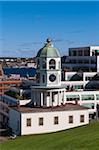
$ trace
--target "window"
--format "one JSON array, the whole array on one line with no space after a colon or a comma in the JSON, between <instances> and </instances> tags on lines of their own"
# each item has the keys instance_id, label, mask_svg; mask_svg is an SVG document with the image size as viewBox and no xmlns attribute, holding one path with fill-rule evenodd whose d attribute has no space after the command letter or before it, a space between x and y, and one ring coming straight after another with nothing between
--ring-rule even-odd
<instances>
[{"instance_id":1,"label":"window","mask_svg":"<svg viewBox=\"0 0 99 150\"><path fill-rule=\"evenodd\" d=\"M84 122L84 115L80 115L80 121L81 123Z\"/></svg>"},{"instance_id":2,"label":"window","mask_svg":"<svg viewBox=\"0 0 99 150\"><path fill-rule=\"evenodd\" d=\"M94 103L85 103L81 105L83 106L90 109L94 109L95 105L94 107Z\"/></svg>"},{"instance_id":3,"label":"window","mask_svg":"<svg viewBox=\"0 0 99 150\"><path fill-rule=\"evenodd\" d=\"M88 50L84 50L84 56L90 56L90 51Z\"/></svg>"},{"instance_id":4,"label":"window","mask_svg":"<svg viewBox=\"0 0 99 150\"><path fill-rule=\"evenodd\" d=\"M43 118L39 118L39 126L42 126L43 124Z\"/></svg>"},{"instance_id":5,"label":"window","mask_svg":"<svg viewBox=\"0 0 99 150\"><path fill-rule=\"evenodd\" d=\"M42 78L42 82L45 83L45 75L43 75Z\"/></svg>"},{"instance_id":6,"label":"window","mask_svg":"<svg viewBox=\"0 0 99 150\"><path fill-rule=\"evenodd\" d=\"M69 123L73 123L73 116L69 116Z\"/></svg>"},{"instance_id":7,"label":"window","mask_svg":"<svg viewBox=\"0 0 99 150\"><path fill-rule=\"evenodd\" d=\"M73 50L72 53L73 53L72 56L77 56L77 54L76 50Z\"/></svg>"},{"instance_id":8,"label":"window","mask_svg":"<svg viewBox=\"0 0 99 150\"><path fill-rule=\"evenodd\" d=\"M78 51L78 56L83 56L83 51L81 50Z\"/></svg>"},{"instance_id":9,"label":"window","mask_svg":"<svg viewBox=\"0 0 99 150\"><path fill-rule=\"evenodd\" d=\"M54 59L51 59L49 62L49 69L55 69L56 67L56 63Z\"/></svg>"},{"instance_id":10,"label":"window","mask_svg":"<svg viewBox=\"0 0 99 150\"><path fill-rule=\"evenodd\" d=\"M99 100L99 94L96 94L96 100Z\"/></svg>"},{"instance_id":11,"label":"window","mask_svg":"<svg viewBox=\"0 0 99 150\"><path fill-rule=\"evenodd\" d=\"M76 101L80 100L80 99L79 95L66 95L67 102L68 101L75 101L78 100Z\"/></svg>"},{"instance_id":12,"label":"window","mask_svg":"<svg viewBox=\"0 0 99 150\"><path fill-rule=\"evenodd\" d=\"M31 126L31 118L27 118L26 123L26 124L28 127Z\"/></svg>"},{"instance_id":13,"label":"window","mask_svg":"<svg viewBox=\"0 0 99 150\"><path fill-rule=\"evenodd\" d=\"M55 117L54 118L54 123L55 125L59 123L58 118L58 116L57 116Z\"/></svg>"},{"instance_id":14,"label":"window","mask_svg":"<svg viewBox=\"0 0 99 150\"><path fill-rule=\"evenodd\" d=\"M91 95L82 95L82 100L94 100L95 99L93 94L89 94Z\"/></svg>"}]
</instances>

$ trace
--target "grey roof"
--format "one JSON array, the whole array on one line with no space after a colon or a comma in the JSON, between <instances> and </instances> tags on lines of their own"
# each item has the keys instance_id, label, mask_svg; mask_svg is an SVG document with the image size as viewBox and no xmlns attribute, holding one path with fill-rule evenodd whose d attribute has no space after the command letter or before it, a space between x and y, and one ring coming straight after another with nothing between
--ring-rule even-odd
<instances>
[{"instance_id":1,"label":"grey roof","mask_svg":"<svg viewBox=\"0 0 99 150\"><path fill-rule=\"evenodd\" d=\"M91 81L86 84L85 89L86 89L99 90L99 80L97 81Z\"/></svg>"},{"instance_id":2,"label":"grey roof","mask_svg":"<svg viewBox=\"0 0 99 150\"><path fill-rule=\"evenodd\" d=\"M53 47L51 43L46 43L44 47L39 50L37 54L37 57L48 57L46 58L50 57L49 58L55 57L53 58L60 57L59 51L55 48Z\"/></svg>"},{"instance_id":3,"label":"grey roof","mask_svg":"<svg viewBox=\"0 0 99 150\"><path fill-rule=\"evenodd\" d=\"M76 111L80 110L78 111L83 110L87 110L89 109L83 106L78 105L70 103L68 104L63 105L59 106L47 107L38 107L40 108L34 107L36 108L22 106L18 107L13 107L14 110L15 108L15 110L20 112L21 113L37 113L42 112L40 113L46 112L61 111Z\"/></svg>"}]
</instances>

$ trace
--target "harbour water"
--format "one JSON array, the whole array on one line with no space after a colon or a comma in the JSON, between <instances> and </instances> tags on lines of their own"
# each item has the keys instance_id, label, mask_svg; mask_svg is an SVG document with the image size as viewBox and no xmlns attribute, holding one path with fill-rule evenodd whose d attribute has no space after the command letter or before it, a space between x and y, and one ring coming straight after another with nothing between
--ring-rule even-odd
<instances>
[{"instance_id":1,"label":"harbour water","mask_svg":"<svg viewBox=\"0 0 99 150\"><path fill-rule=\"evenodd\" d=\"M36 72L36 69L34 68L3 68L3 71L5 75L10 76L12 74L19 74L21 78L22 77L34 77Z\"/></svg>"}]
</instances>

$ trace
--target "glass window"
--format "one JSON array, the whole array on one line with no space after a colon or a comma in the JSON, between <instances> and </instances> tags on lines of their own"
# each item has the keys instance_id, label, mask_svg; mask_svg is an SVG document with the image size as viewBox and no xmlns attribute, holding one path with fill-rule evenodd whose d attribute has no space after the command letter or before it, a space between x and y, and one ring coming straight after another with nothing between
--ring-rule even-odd
<instances>
[{"instance_id":1,"label":"glass window","mask_svg":"<svg viewBox=\"0 0 99 150\"><path fill-rule=\"evenodd\" d=\"M84 115L80 115L80 121L81 123L84 122Z\"/></svg>"},{"instance_id":2,"label":"glass window","mask_svg":"<svg viewBox=\"0 0 99 150\"><path fill-rule=\"evenodd\" d=\"M72 101L75 100L73 101L78 100L80 99L79 95L66 95L67 101Z\"/></svg>"},{"instance_id":3,"label":"glass window","mask_svg":"<svg viewBox=\"0 0 99 150\"><path fill-rule=\"evenodd\" d=\"M73 89L78 90L79 89L83 89L83 85L75 85L74 84Z\"/></svg>"},{"instance_id":4,"label":"glass window","mask_svg":"<svg viewBox=\"0 0 99 150\"><path fill-rule=\"evenodd\" d=\"M81 50L78 51L78 56L83 56L83 51Z\"/></svg>"},{"instance_id":5,"label":"glass window","mask_svg":"<svg viewBox=\"0 0 99 150\"><path fill-rule=\"evenodd\" d=\"M75 50L72 51L73 55L71 56L77 56L77 51Z\"/></svg>"},{"instance_id":6,"label":"glass window","mask_svg":"<svg viewBox=\"0 0 99 150\"><path fill-rule=\"evenodd\" d=\"M69 116L69 123L73 123L73 116Z\"/></svg>"},{"instance_id":7,"label":"glass window","mask_svg":"<svg viewBox=\"0 0 99 150\"><path fill-rule=\"evenodd\" d=\"M27 118L26 123L26 124L28 127L31 126L31 118Z\"/></svg>"},{"instance_id":8,"label":"glass window","mask_svg":"<svg viewBox=\"0 0 99 150\"><path fill-rule=\"evenodd\" d=\"M90 80L88 81L92 80L92 77L88 77L88 75L85 79L86 81Z\"/></svg>"},{"instance_id":9,"label":"glass window","mask_svg":"<svg viewBox=\"0 0 99 150\"><path fill-rule=\"evenodd\" d=\"M54 124L58 124L59 123L58 116L54 117Z\"/></svg>"},{"instance_id":10,"label":"glass window","mask_svg":"<svg viewBox=\"0 0 99 150\"><path fill-rule=\"evenodd\" d=\"M43 118L39 118L39 126L42 126L43 124Z\"/></svg>"},{"instance_id":11,"label":"glass window","mask_svg":"<svg viewBox=\"0 0 99 150\"><path fill-rule=\"evenodd\" d=\"M86 104L82 104L82 106L92 109L94 109L94 103L84 103Z\"/></svg>"},{"instance_id":12,"label":"glass window","mask_svg":"<svg viewBox=\"0 0 99 150\"><path fill-rule=\"evenodd\" d=\"M84 50L84 56L90 56L90 51L88 50Z\"/></svg>"},{"instance_id":13,"label":"glass window","mask_svg":"<svg viewBox=\"0 0 99 150\"><path fill-rule=\"evenodd\" d=\"M94 95L82 95L82 100L94 100Z\"/></svg>"},{"instance_id":14,"label":"glass window","mask_svg":"<svg viewBox=\"0 0 99 150\"><path fill-rule=\"evenodd\" d=\"M99 94L96 94L96 100L99 100Z\"/></svg>"}]
</instances>

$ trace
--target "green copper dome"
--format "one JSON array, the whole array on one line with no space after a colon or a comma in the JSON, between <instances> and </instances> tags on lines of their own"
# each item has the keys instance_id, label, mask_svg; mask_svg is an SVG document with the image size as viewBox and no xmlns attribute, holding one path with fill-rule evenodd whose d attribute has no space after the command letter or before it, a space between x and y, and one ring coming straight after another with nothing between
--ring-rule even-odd
<instances>
[{"instance_id":1,"label":"green copper dome","mask_svg":"<svg viewBox=\"0 0 99 150\"><path fill-rule=\"evenodd\" d=\"M47 39L47 42L44 47L39 50L37 54L37 57L48 57L46 58L50 57L49 58L55 57L53 58L60 57L60 55L57 49L52 46L51 41L50 39Z\"/></svg>"}]
</instances>

